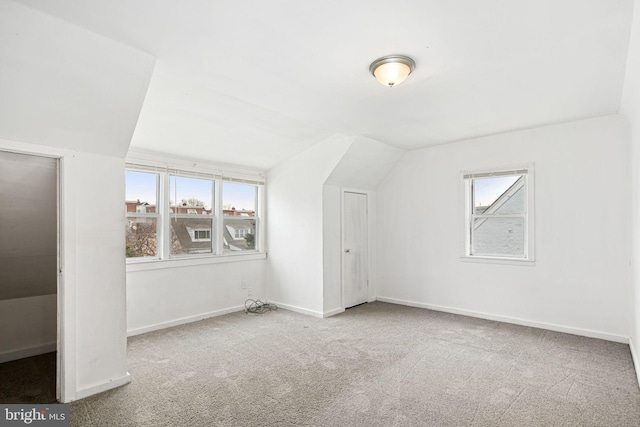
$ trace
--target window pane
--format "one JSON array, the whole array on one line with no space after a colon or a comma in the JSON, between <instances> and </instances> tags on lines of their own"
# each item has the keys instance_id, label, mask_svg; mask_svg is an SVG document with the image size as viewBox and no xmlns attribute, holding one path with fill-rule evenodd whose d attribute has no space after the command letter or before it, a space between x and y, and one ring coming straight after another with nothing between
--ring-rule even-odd
<instances>
[{"instance_id":1,"label":"window pane","mask_svg":"<svg viewBox=\"0 0 640 427\"><path fill-rule=\"evenodd\" d=\"M514 218L476 218L474 221L472 243L472 255L486 255L503 256L524 257L524 217L516 217Z\"/></svg>"},{"instance_id":2,"label":"window pane","mask_svg":"<svg viewBox=\"0 0 640 427\"><path fill-rule=\"evenodd\" d=\"M474 214L493 214L524 213L525 204L524 191L524 181L525 179L523 175L513 175L511 176L484 178L477 178L473 180L473 198Z\"/></svg>"},{"instance_id":3,"label":"window pane","mask_svg":"<svg viewBox=\"0 0 640 427\"><path fill-rule=\"evenodd\" d=\"M126 178L126 202L125 204L127 213L156 213L157 191L157 174L144 172L130 171L126 171L125 180Z\"/></svg>"},{"instance_id":4,"label":"window pane","mask_svg":"<svg viewBox=\"0 0 640 427\"><path fill-rule=\"evenodd\" d=\"M213 184L212 180L185 177L170 175L170 212L179 214L208 215L212 215L212 192Z\"/></svg>"},{"instance_id":5,"label":"window pane","mask_svg":"<svg viewBox=\"0 0 640 427\"><path fill-rule=\"evenodd\" d=\"M225 252L235 252L256 249L256 205L257 187L253 185L235 183L227 182L223 182L223 244Z\"/></svg>"},{"instance_id":6,"label":"window pane","mask_svg":"<svg viewBox=\"0 0 640 427\"><path fill-rule=\"evenodd\" d=\"M256 210L256 203L257 187L252 185L224 182L223 185L223 214L226 216L237 216L254 217Z\"/></svg>"},{"instance_id":7,"label":"window pane","mask_svg":"<svg viewBox=\"0 0 640 427\"><path fill-rule=\"evenodd\" d=\"M157 222L155 218L129 217L126 228L126 257L155 257L157 254Z\"/></svg>"},{"instance_id":8,"label":"window pane","mask_svg":"<svg viewBox=\"0 0 640 427\"><path fill-rule=\"evenodd\" d=\"M171 234L170 251L171 255L200 254L212 253L212 238L216 237L212 227L213 223L211 217L195 216L192 218L179 218L171 217L170 221L171 227Z\"/></svg>"},{"instance_id":9,"label":"window pane","mask_svg":"<svg viewBox=\"0 0 640 427\"><path fill-rule=\"evenodd\" d=\"M223 223L224 252L233 252L249 250L256 250L256 233L255 218L248 219L241 216L224 216Z\"/></svg>"}]
</instances>

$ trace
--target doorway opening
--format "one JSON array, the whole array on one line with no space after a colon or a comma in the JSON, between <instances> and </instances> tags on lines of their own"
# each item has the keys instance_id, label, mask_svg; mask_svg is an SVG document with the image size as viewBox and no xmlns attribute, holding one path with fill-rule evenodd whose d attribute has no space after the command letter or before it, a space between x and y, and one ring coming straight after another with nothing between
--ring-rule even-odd
<instances>
[{"instance_id":1,"label":"doorway opening","mask_svg":"<svg viewBox=\"0 0 640 427\"><path fill-rule=\"evenodd\" d=\"M57 347L58 337L59 193L59 160L55 158L4 151L0 151L0 261L3 267L0 271L0 378L0 403L6 404L19 403L39 404L54 403L58 399L56 382L59 376Z\"/></svg>"}]
</instances>

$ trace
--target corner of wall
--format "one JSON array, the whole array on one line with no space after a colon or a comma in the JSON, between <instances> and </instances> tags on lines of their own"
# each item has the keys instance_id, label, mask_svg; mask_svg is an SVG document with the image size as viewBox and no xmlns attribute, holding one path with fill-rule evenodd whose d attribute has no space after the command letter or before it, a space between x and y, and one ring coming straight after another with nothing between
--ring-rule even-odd
<instances>
[{"instance_id":1,"label":"corner of wall","mask_svg":"<svg viewBox=\"0 0 640 427\"><path fill-rule=\"evenodd\" d=\"M310 313L323 313L324 301L323 292L324 258L323 247L325 202L324 197L324 183L339 163L353 142L354 138L340 134L334 134L295 156L279 164L267 172L267 226L268 242L267 293L270 299L284 306L290 307ZM295 251L291 250L292 242L295 242Z\"/></svg>"},{"instance_id":2,"label":"corner of wall","mask_svg":"<svg viewBox=\"0 0 640 427\"><path fill-rule=\"evenodd\" d=\"M631 327L630 349L633 357L636 370L640 384L640 367L638 357L640 357L640 310L640 262L638 258L640 254L640 199L638 195L640 191L640 60L640 3L635 1L632 19L632 25L624 81L621 98L620 114L627 119L630 127L631 191L631 222L630 245L631 275L630 283Z\"/></svg>"}]
</instances>

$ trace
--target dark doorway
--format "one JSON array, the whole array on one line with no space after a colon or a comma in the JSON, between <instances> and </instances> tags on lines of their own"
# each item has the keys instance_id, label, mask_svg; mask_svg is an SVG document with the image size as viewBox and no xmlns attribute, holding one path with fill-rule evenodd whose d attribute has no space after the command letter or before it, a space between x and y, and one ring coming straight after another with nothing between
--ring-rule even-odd
<instances>
[{"instance_id":1,"label":"dark doorway","mask_svg":"<svg viewBox=\"0 0 640 427\"><path fill-rule=\"evenodd\" d=\"M53 403L56 399L57 299L58 229L58 160L53 158L0 151L0 403Z\"/></svg>"}]
</instances>

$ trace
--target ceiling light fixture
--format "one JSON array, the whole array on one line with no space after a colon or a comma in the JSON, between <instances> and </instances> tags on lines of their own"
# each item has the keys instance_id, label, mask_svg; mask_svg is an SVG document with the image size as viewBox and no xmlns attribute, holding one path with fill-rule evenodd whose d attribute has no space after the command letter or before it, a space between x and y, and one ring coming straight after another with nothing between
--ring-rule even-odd
<instances>
[{"instance_id":1,"label":"ceiling light fixture","mask_svg":"<svg viewBox=\"0 0 640 427\"><path fill-rule=\"evenodd\" d=\"M371 63L369 69L372 75L382 84L389 87L392 87L402 83L415 68L415 61L407 56L401 55L389 55L380 58Z\"/></svg>"}]
</instances>

